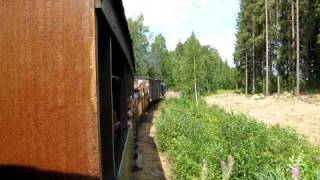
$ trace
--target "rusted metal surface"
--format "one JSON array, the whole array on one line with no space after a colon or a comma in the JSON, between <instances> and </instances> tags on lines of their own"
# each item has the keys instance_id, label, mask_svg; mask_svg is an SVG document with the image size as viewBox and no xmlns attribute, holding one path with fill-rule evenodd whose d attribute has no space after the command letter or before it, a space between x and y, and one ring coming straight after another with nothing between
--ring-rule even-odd
<instances>
[{"instance_id":1,"label":"rusted metal surface","mask_svg":"<svg viewBox=\"0 0 320 180\"><path fill-rule=\"evenodd\" d=\"M141 78L135 78L134 83L134 90L138 92L137 105L137 111L139 118L143 113L144 111L147 107L149 103L149 99L150 81L149 79Z\"/></svg>"},{"instance_id":2,"label":"rusted metal surface","mask_svg":"<svg viewBox=\"0 0 320 180\"><path fill-rule=\"evenodd\" d=\"M97 127L96 96L95 44L94 0L49 0L45 1L33 0L1 0L0 5L0 132L0 165L15 165L31 167L46 171L77 174L93 177L99 177L98 129Z\"/></svg>"}]
</instances>

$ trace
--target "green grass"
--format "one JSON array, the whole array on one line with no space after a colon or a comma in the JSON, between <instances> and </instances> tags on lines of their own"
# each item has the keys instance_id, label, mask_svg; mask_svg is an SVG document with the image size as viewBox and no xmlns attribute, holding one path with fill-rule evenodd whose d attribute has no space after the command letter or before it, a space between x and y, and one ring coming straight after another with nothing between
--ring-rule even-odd
<instances>
[{"instance_id":1,"label":"green grass","mask_svg":"<svg viewBox=\"0 0 320 180\"><path fill-rule=\"evenodd\" d=\"M307 94L320 94L320 89L309 89L307 90L306 90L302 93Z\"/></svg>"},{"instance_id":2,"label":"green grass","mask_svg":"<svg viewBox=\"0 0 320 180\"><path fill-rule=\"evenodd\" d=\"M156 141L161 150L167 153L172 161L175 174L175 179L199 179L201 175L201 161L206 160L208 164L208 179L222 179L222 173L220 162L227 159L230 154L235 160L235 164L231 175L231 179L274 179L273 176L283 179L291 179L291 167L299 167L301 179L317 179L320 168L320 154L319 149L310 144L300 135L291 129L284 129L277 126L269 127L243 115L229 114L217 107L207 107L202 100L197 108L191 100L183 99L172 99L168 100L163 103L161 112L156 124Z\"/></svg>"}]
</instances>

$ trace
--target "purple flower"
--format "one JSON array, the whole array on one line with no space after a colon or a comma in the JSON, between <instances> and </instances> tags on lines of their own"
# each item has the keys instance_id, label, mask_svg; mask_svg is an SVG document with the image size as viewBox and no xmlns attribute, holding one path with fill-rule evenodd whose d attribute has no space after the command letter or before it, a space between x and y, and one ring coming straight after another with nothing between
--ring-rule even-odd
<instances>
[{"instance_id":1,"label":"purple flower","mask_svg":"<svg viewBox=\"0 0 320 180\"><path fill-rule=\"evenodd\" d=\"M225 161L223 159L220 163L223 168L225 165Z\"/></svg>"},{"instance_id":2,"label":"purple flower","mask_svg":"<svg viewBox=\"0 0 320 180\"><path fill-rule=\"evenodd\" d=\"M291 170L292 177L295 179L298 179L299 177L299 167L292 167Z\"/></svg>"}]
</instances>

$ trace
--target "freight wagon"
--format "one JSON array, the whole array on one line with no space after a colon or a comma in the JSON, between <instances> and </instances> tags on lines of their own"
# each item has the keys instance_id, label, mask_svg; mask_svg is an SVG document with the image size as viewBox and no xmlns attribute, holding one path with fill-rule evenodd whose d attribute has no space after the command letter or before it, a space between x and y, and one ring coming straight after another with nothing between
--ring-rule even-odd
<instances>
[{"instance_id":1,"label":"freight wagon","mask_svg":"<svg viewBox=\"0 0 320 180\"><path fill-rule=\"evenodd\" d=\"M134 126L136 130L139 124L139 120L143 117L145 111L147 110L148 106L160 101L159 100L164 97L165 93L165 84L160 80L151 78L139 77L135 77L134 84L134 102L135 106L134 116L136 121L134 121Z\"/></svg>"},{"instance_id":2,"label":"freight wagon","mask_svg":"<svg viewBox=\"0 0 320 180\"><path fill-rule=\"evenodd\" d=\"M139 77L135 77L135 83L139 84L140 85L135 85L140 88L142 84L143 86L144 87L140 89L144 89L145 94L147 94L149 99L149 102L155 102L160 100L165 94L165 84L159 79L153 78Z\"/></svg>"},{"instance_id":3,"label":"freight wagon","mask_svg":"<svg viewBox=\"0 0 320 180\"><path fill-rule=\"evenodd\" d=\"M134 83L135 98L136 106L135 104L136 115L136 119L140 118L143 114L144 110L145 111L149 104L150 98L149 81L148 79L141 79L135 78Z\"/></svg>"}]
</instances>

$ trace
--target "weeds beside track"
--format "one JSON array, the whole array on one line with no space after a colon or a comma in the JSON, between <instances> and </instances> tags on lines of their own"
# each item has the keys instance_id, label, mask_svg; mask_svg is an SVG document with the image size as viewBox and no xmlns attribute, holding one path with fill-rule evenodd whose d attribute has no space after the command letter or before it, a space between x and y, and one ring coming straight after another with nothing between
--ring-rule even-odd
<instances>
[{"instance_id":1,"label":"weeds beside track","mask_svg":"<svg viewBox=\"0 0 320 180\"><path fill-rule=\"evenodd\" d=\"M270 127L253 119L243 115L228 113L217 107L207 107L203 100L197 107L191 100L181 98L179 99L171 99L164 102L162 110L156 125L156 141L161 150L166 152L173 162L174 170L176 179L196 179L201 177L201 165L204 159L207 163L207 179L222 179L222 174L221 165L230 155L234 158L235 162L231 175L231 179L257 179L267 176L275 176L288 179L292 178L292 171L295 167L299 169L299 177L302 179L315 179L319 176L320 164L320 154L319 149L312 145L304 138L293 130L281 128L277 126Z\"/></svg>"}]
</instances>

